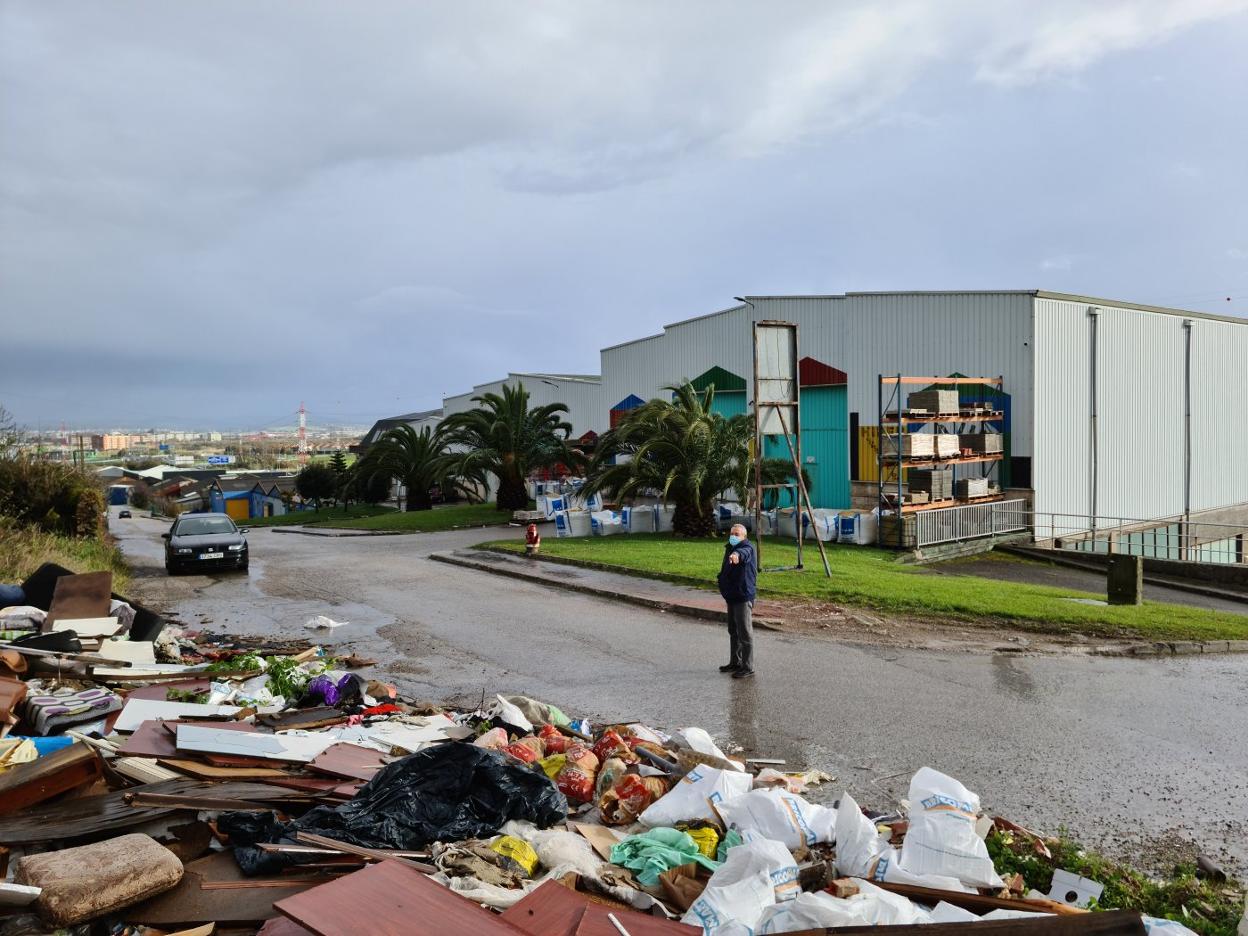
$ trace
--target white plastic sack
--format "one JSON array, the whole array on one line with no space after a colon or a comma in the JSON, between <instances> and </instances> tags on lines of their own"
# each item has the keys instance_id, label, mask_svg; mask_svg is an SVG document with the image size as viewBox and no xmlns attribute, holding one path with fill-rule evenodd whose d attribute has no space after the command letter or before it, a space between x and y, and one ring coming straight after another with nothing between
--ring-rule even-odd
<instances>
[{"instance_id":1,"label":"white plastic sack","mask_svg":"<svg viewBox=\"0 0 1248 936\"><path fill-rule=\"evenodd\" d=\"M909 824L900 857L900 869L915 875L943 875L956 878L970 887L1002 887L1003 882L996 872L984 842L976 832L975 825L980 809L979 797L954 779L925 766L914 775L909 788Z\"/></svg>"},{"instance_id":2,"label":"white plastic sack","mask_svg":"<svg viewBox=\"0 0 1248 936\"><path fill-rule=\"evenodd\" d=\"M318 615L309 619L304 626L309 629L316 629L331 630L347 624L350 622L338 622L324 615Z\"/></svg>"},{"instance_id":3,"label":"white plastic sack","mask_svg":"<svg viewBox=\"0 0 1248 936\"><path fill-rule=\"evenodd\" d=\"M798 869L790 852L781 842L758 838L729 849L724 864L712 874L703 893L694 901L680 922L703 927L704 936L725 936L733 925L748 928L737 932L750 932L766 908L795 899L800 891Z\"/></svg>"},{"instance_id":4,"label":"white plastic sack","mask_svg":"<svg viewBox=\"0 0 1248 936\"><path fill-rule=\"evenodd\" d=\"M914 875L899 867L897 850L888 845L887 837L878 832L874 823L864 815L851 795L846 792L841 797L835 821L835 840L837 844L835 867L841 876L916 885L956 891L972 891L955 878L942 875Z\"/></svg>"},{"instance_id":5,"label":"white plastic sack","mask_svg":"<svg viewBox=\"0 0 1248 936\"><path fill-rule=\"evenodd\" d=\"M499 694L494 701L487 706L484 713L487 718L499 718L504 722L524 733L530 733L535 729L532 723L524 714L520 708Z\"/></svg>"},{"instance_id":6,"label":"white plastic sack","mask_svg":"<svg viewBox=\"0 0 1248 936\"><path fill-rule=\"evenodd\" d=\"M837 898L825 892L802 893L796 900L768 908L760 918L755 930L756 934L775 934L815 928L828 927L922 924L933 922L930 914L906 898L881 889L863 880L856 880L860 893L845 899Z\"/></svg>"},{"instance_id":7,"label":"white plastic sack","mask_svg":"<svg viewBox=\"0 0 1248 936\"><path fill-rule=\"evenodd\" d=\"M744 764L728 757L715 743L711 736L704 729L697 727L689 727L675 731L674 738L695 752L724 760L733 765L739 770L744 771Z\"/></svg>"},{"instance_id":8,"label":"white plastic sack","mask_svg":"<svg viewBox=\"0 0 1248 936\"><path fill-rule=\"evenodd\" d=\"M791 850L821 842L827 843L835 839L837 810L809 802L799 795L773 788L753 790L717 805L718 812L727 825L734 826L744 833L751 832L781 842Z\"/></svg>"},{"instance_id":9,"label":"white plastic sack","mask_svg":"<svg viewBox=\"0 0 1248 936\"><path fill-rule=\"evenodd\" d=\"M640 822L649 827L672 826L679 822L702 819L714 822L716 818L709 803L719 804L749 791L754 783L750 774L704 766L699 766L685 775L669 792L652 804L638 817Z\"/></svg>"},{"instance_id":10,"label":"white plastic sack","mask_svg":"<svg viewBox=\"0 0 1248 936\"><path fill-rule=\"evenodd\" d=\"M592 534L597 536L612 535L623 531L622 523L619 515L607 510L593 512L590 514Z\"/></svg>"}]
</instances>

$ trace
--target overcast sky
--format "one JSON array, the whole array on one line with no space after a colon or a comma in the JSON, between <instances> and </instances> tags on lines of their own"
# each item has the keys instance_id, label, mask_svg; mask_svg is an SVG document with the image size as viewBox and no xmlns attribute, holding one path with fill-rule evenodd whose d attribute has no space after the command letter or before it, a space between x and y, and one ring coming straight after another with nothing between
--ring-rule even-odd
<instances>
[{"instance_id":1,"label":"overcast sky","mask_svg":"<svg viewBox=\"0 0 1248 936\"><path fill-rule=\"evenodd\" d=\"M1042 288L1248 316L1248 0L892 0L780 2L388 2L384 0L0 1L0 402L27 424L260 427L289 422L302 399L313 423L361 422L425 407L513 369L597 372L598 349L728 305L734 295L902 289Z\"/></svg>"}]
</instances>

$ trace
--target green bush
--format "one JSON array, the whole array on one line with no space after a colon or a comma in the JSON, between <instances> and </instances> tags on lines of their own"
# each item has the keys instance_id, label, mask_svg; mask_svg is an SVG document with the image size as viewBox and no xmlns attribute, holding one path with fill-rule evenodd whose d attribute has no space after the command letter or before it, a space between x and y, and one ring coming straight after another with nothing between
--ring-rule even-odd
<instances>
[{"instance_id":1,"label":"green bush","mask_svg":"<svg viewBox=\"0 0 1248 936\"><path fill-rule=\"evenodd\" d=\"M62 463L42 460L25 456L0 458L0 514L14 518L19 524L58 534L98 536L102 529L103 518L106 510L102 491L96 480L78 468ZM80 529L90 530L85 534L79 534Z\"/></svg>"}]
</instances>

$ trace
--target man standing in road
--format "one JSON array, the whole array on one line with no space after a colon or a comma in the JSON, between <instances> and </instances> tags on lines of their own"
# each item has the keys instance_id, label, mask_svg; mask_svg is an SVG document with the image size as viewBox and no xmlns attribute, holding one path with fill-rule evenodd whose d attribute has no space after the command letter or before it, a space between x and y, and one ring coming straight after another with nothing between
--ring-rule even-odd
<instances>
[{"instance_id":1,"label":"man standing in road","mask_svg":"<svg viewBox=\"0 0 1248 936\"><path fill-rule=\"evenodd\" d=\"M727 605L728 628L730 637L730 663L719 668L721 672L731 672L734 679L753 677L752 610L756 595L757 562L755 550L749 541L747 531L743 525L735 524L731 529L718 578L719 590Z\"/></svg>"}]
</instances>

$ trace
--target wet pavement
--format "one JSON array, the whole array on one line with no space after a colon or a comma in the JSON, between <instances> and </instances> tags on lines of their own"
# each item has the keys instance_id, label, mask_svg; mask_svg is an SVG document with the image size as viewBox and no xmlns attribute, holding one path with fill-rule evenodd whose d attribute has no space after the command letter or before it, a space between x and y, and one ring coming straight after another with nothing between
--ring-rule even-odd
<instances>
[{"instance_id":1,"label":"wet pavement","mask_svg":"<svg viewBox=\"0 0 1248 936\"><path fill-rule=\"evenodd\" d=\"M830 800L845 787L862 801L883 807L904 796L909 774L925 764L947 771L981 794L987 809L1051 832L1063 826L1090 844L1153 867L1164 867L1191 844L1242 871L1248 859L1248 655L1141 660L863 646L807 634L755 633L757 678L736 682L716 672L728 645L722 626L434 562L427 556L506 534L498 529L387 537L320 538L252 530L252 574L166 577L160 561L160 521L138 518L111 522L135 568L134 595L189 626L234 633L313 637L381 660L377 668L411 696L473 703L494 692L525 693L594 719L642 719L663 727L699 725L755 755L785 758L791 767L817 767L838 776L817 795ZM318 613L352 623L331 633L305 631L304 620Z\"/></svg>"}]
</instances>

